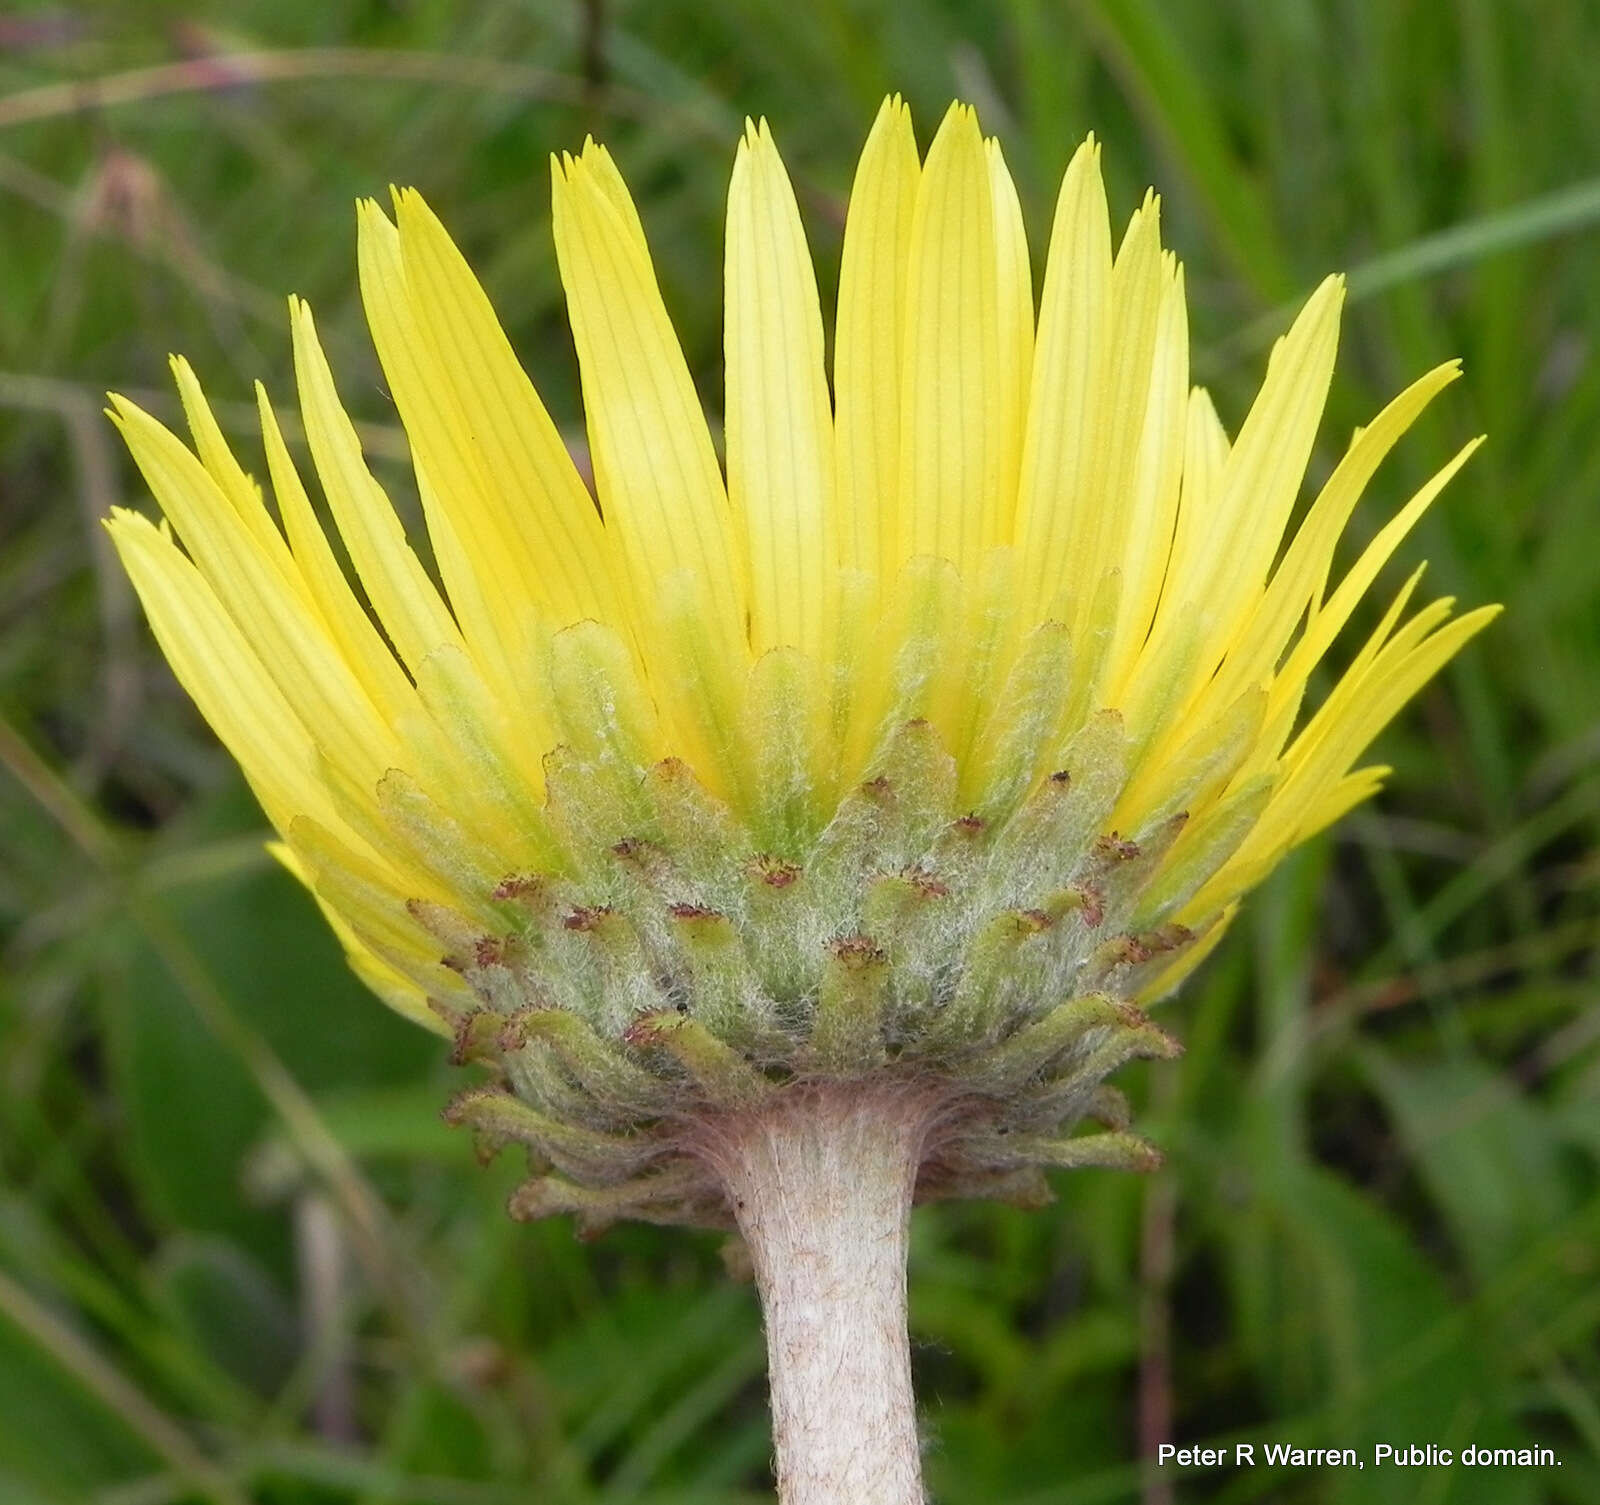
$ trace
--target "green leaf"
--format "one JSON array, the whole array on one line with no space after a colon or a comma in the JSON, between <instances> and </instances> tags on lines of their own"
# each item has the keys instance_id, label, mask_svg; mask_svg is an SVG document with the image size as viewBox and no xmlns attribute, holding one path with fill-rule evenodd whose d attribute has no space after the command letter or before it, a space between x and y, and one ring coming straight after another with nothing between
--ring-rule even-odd
<instances>
[{"instance_id":1,"label":"green leaf","mask_svg":"<svg viewBox=\"0 0 1600 1505\"><path fill-rule=\"evenodd\" d=\"M14 1497L6 1491L10 1475L50 1502L82 1501L97 1489L153 1466L155 1461L111 1413L0 1317L0 1499L10 1502Z\"/></svg>"},{"instance_id":2,"label":"green leaf","mask_svg":"<svg viewBox=\"0 0 1600 1505\"><path fill-rule=\"evenodd\" d=\"M1467 1259L1481 1276L1490 1277L1524 1249L1528 1229L1548 1227L1572 1208L1553 1126L1546 1114L1520 1095L1505 1075L1474 1059L1408 1063L1375 1046L1357 1054L1363 1070L1386 1106L1410 1155Z\"/></svg>"},{"instance_id":3,"label":"green leaf","mask_svg":"<svg viewBox=\"0 0 1600 1505\"><path fill-rule=\"evenodd\" d=\"M269 1275L247 1253L222 1238L179 1236L163 1246L151 1269L154 1296L169 1315L174 1334L194 1346L219 1370L266 1398L275 1394L288 1378L299 1352L300 1338L294 1312Z\"/></svg>"}]
</instances>

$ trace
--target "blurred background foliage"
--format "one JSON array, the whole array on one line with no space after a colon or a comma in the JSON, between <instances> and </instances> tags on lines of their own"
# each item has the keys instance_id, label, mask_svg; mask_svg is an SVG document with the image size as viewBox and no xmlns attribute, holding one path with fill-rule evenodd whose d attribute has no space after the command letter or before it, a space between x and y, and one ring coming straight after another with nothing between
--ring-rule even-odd
<instances>
[{"instance_id":1,"label":"blurred background foliage","mask_svg":"<svg viewBox=\"0 0 1600 1505\"><path fill-rule=\"evenodd\" d=\"M947 1505L1286 1501L1591 1502L1600 1498L1600 1015L1595 992L1600 816L1600 277L1600 10L1583 0L1514 7L1489 0L1072 0L810 0L236 0L112 0L0 8L0 1501L7 1505L462 1505L757 1501L770 1491L758 1314L708 1237L625 1228L582 1248L565 1226L514 1227L499 1211L516 1167L481 1169L436 1113L457 1079L434 1040L390 1017L349 978L311 906L262 854L262 818L154 652L95 520L141 491L97 408L111 385L172 416L165 353L189 354L250 458L249 378L289 392L284 293L309 296L371 450L404 494L403 447L358 314L351 199L417 184L461 239L558 417L581 444L574 366L548 232L547 153L602 135L639 195L671 307L710 407L719 401L721 205L742 115L766 114L793 168L829 295L853 157L884 91L906 92L925 140L952 94L975 101L1019 176L1040 265L1054 185L1075 141L1099 131L1119 216L1154 182L1190 277L1200 372L1236 424L1288 309L1331 267L1352 271L1352 302L1318 472L1389 393L1442 358L1464 355L1468 373L1401 448L1356 519L1354 548L1467 436L1492 436L1393 568L1431 558L1434 588L1510 608L1382 742L1391 790L1279 873L1166 1021L1190 1046L1182 1063L1127 1074L1170 1165L1152 1180L1079 1172L1043 1215L976 1206L917 1214L912 1316L933 1490ZM1153 1474L1136 1461L1165 1435L1194 1443L1551 1445L1564 1464L1544 1471Z\"/></svg>"}]
</instances>

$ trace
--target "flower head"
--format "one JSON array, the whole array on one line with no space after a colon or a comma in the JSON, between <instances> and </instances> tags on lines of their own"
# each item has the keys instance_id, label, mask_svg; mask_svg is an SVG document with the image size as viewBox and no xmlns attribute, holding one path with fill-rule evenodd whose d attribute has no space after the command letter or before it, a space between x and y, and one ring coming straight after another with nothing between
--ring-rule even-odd
<instances>
[{"instance_id":1,"label":"flower head","mask_svg":"<svg viewBox=\"0 0 1600 1505\"><path fill-rule=\"evenodd\" d=\"M878 114L848 204L830 383L819 300L796 200L766 124L748 127L734 160L726 241L725 467L663 306L639 218L609 154L592 143L554 163L554 233L582 378L598 507L463 260L416 192L359 207L360 285L384 374L407 433L440 589L368 469L303 303L290 304L299 404L317 477L361 594L349 582L260 391L261 426L278 521L229 449L187 364L174 362L194 448L121 397L112 413L172 528L118 511L110 530L172 667L236 759L361 975L391 1004L500 1066L506 1087L467 1093L454 1110L492 1140L525 1140L546 1169L519 1194L517 1210L720 1221L720 1193L682 1148L683 1122L748 1106L796 1081L891 1079L943 1096L945 1126L924 1164L924 1194L1040 1195L1039 1166L1147 1161L1104 1077L1126 1059L1175 1049L1136 1006L1172 988L1221 936L1240 897L1288 852L1380 787L1386 768L1354 765L1396 710L1494 614L1435 601L1406 617L1419 569L1315 712L1303 713L1309 678L1392 552L1472 449L1469 444L1394 517L1330 590L1334 546L1377 464L1458 368L1426 374L1362 429L1283 545L1331 380L1343 284L1325 281L1272 352L1259 397L1232 438L1190 376L1183 276L1147 197L1115 247L1092 138L1066 169L1037 313L1022 214L998 144L954 105L922 160L898 98ZM1087 1115L1106 1131L1067 1135Z\"/></svg>"}]
</instances>

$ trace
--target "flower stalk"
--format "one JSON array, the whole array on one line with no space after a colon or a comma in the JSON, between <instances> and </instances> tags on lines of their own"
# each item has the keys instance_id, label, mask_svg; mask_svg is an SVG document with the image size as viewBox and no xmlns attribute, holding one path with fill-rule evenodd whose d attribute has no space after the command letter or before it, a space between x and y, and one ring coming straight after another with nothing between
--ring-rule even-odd
<instances>
[{"instance_id":1,"label":"flower stalk","mask_svg":"<svg viewBox=\"0 0 1600 1505\"><path fill-rule=\"evenodd\" d=\"M923 1492L906 1320L906 1262L910 1215L918 1165L933 1118L933 1102L925 1095L899 1089L837 1087L797 1088L760 1110L706 1126L700 1151L720 1179L751 1257L765 1321L776 1467L781 1505L836 1505L847 1500L890 1505L921 1505Z\"/></svg>"}]
</instances>

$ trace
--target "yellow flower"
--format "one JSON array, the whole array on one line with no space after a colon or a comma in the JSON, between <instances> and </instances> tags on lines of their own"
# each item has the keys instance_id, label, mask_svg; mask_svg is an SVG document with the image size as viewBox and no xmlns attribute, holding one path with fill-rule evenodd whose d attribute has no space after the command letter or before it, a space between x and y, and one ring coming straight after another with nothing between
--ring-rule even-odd
<instances>
[{"instance_id":1,"label":"yellow flower","mask_svg":"<svg viewBox=\"0 0 1600 1505\"><path fill-rule=\"evenodd\" d=\"M1314 714L1302 715L1309 679L1386 560L1473 448L1462 451L1393 518L1330 590L1334 548L1378 463L1458 368L1430 371L1359 431L1283 550L1332 374L1343 282L1325 281L1272 352L1258 399L1232 439L1190 374L1183 276L1147 197L1114 249L1095 141L1084 142L1064 175L1037 314L1021 209L997 142L954 105L920 162L907 109L895 98L878 113L848 203L830 383L819 299L796 200L766 124L748 127L734 161L726 235L726 463L722 465L658 289L639 218L609 154L592 143L553 164L554 235L582 377L598 509L464 260L415 191L359 207L360 287L385 377L407 433L440 590L366 466L303 303L290 303L299 403L315 471L362 595L352 589L260 391L267 468L281 526L225 443L189 366L174 362L194 449L121 397L113 414L172 529L120 511L110 530L173 669L236 759L364 979L410 1017L484 1041L483 1017L522 1019L512 1085L551 1122L648 1122L654 1080L736 1095L798 1071L839 1073L918 1058L1003 1088L998 1055L1068 1002L1153 996L1170 988L1219 938L1237 900L1287 853L1379 788L1387 769L1354 765L1397 710L1495 613L1433 602L1402 621L1419 569ZM1124 1011L1130 1055L1165 1047Z\"/></svg>"}]
</instances>

